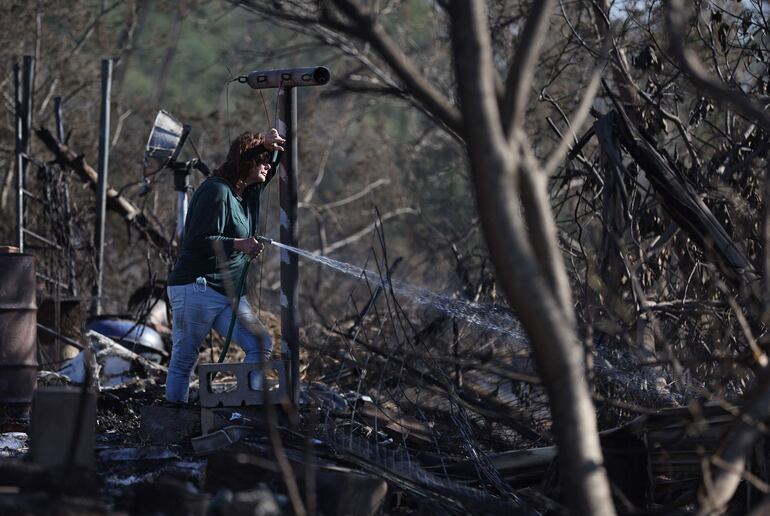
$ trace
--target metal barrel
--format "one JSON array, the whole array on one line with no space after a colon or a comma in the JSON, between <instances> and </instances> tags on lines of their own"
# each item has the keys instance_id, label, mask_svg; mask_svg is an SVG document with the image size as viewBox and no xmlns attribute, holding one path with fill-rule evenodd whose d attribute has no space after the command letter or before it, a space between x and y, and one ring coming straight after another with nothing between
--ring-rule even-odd
<instances>
[{"instance_id":1,"label":"metal barrel","mask_svg":"<svg viewBox=\"0 0 770 516\"><path fill-rule=\"evenodd\" d=\"M36 386L37 360L37 321L35 256L17 253L0 253L0 415L25 416L28 412Z\"/></svg>"}]
</instances>

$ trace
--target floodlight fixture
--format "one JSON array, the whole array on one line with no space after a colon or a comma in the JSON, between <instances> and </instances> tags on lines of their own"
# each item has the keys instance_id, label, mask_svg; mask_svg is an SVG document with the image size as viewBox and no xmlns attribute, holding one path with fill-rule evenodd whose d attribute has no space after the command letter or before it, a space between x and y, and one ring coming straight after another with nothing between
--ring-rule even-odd
<instances>
[{"instance_id":1,"label":"floodlight fixture","mask_svg":"<svg viewBox=\"0 0 770 516\"><path fill-rule=\"evenodd\" d=\"M179 241L183 237L184 225L189 204L190 178L191 169L199 170L204 176L210 175L210 171L206 165L198 159L194 159L184 162L177 161L183 147L191 131L191 126L181 122L165 110L160 110L156 116L145 150L145 158L152 158L157 160L162 164L153 174L167 168L174 172L174 188L177 192L177 213L176 234Z\"/></svg>"},{"instance_id":2,"label":"floodlight fixture","mask_svg":"<svg viewBox=\"0 0 770 516\"><path fill-rule=\"evenodd\" d=\"M183 124L165 110L160 110L155 119L145 150L145 156L149 158L154 158L164 162L174 161L178 156L191 129L189 125Z\"/></svg>"}]
</instances>

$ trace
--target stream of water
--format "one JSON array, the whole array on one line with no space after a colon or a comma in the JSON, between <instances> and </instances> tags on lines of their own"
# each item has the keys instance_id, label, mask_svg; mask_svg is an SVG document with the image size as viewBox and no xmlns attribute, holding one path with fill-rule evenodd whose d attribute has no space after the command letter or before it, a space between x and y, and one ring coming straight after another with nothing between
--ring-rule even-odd
<instances>
[{"instance_id":1,"label":"stream of water","mask_svg":"<svg viewBox=\"0 0 770 516\"><path fill-rule=\"evenodd\" d=\"M494 305L474 303L449 297L393 279L389 282L395 292L409 298L418 304L433 307L453 317L457 317L480 327L519 339L526 339L524 332L519 323L507 310ZM388 282L377 274L359 267L324 256L317 255L308 251L273 241L273 245L281 248L283 252L291 252L349 275L360 278L366 278L370 283L388 289Z\"/></svg>"},{"instance_id":2,"label":"stream of water","mask_svg":"<svg viewBox=\"0 0 770 516\"><path fill-rule=\"evenodd\" d=\"M395 292L410 299L417 304L437 309L449 315L471 323L481 328L514 338L518 344L527 344L527 337L519 322L506 310L495 305L475 303L445 296L420 287L410 285L392 278L390 284ZM674 394L666 392L662 394L646 385L654 385L655 380L648 369L644 367L636 367L633 357L625 356L624 360L619 361L619 357L605 347L601 346L594 349L598 357L595 367L597 374L619 383L641 396L663 396L668 398L667 403L676 403ZM308 251L273 241L274 245L280 248L282 253L291 252L356 278L364 278L376 287L388 288L388 282L374 272L324 256L317 255Z\"/></svg>"}]
</instances>

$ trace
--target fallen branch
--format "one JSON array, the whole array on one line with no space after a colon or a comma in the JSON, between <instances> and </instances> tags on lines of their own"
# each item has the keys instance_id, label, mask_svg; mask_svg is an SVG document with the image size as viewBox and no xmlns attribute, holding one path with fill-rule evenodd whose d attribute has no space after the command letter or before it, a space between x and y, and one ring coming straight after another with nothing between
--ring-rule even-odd
<instances>
[{"instance_id":1,"label":"fallen branch","mask_svg":"<svg viewBox=\"0 0 770 516\"><path fill-rule=\"evenodd\" d=\"M148 239L155 246L164 250L170 247L170 243L161 230L155 227L139 208L128 200L120 196L116 190L108 185L107 192L107 209L116 212ZM45 128L41 127L34 132L43 143L56 157L57 163L76 172L83 182L89 184L95 191L98 181L98 174L85 160L83 156L78 154L65 144L58 142L52 133Z\"/></svg>"},{"instance_id":2,"label":"fallen branch","mask_svg":"<svg viewBox=\"0 0 770 516\"><path fill-rule=\"evenodd\" d=\"M666 211L691 239L697 242L700 248L711 253L721 270L727 277L734 278L744 274L752 276L756 273L751 263L685 178L641 133L631 121L621 106L616 102L617 115L613 117L619 134L620 142L644 172L652 185Z\"/></svg>"}]
</instances>

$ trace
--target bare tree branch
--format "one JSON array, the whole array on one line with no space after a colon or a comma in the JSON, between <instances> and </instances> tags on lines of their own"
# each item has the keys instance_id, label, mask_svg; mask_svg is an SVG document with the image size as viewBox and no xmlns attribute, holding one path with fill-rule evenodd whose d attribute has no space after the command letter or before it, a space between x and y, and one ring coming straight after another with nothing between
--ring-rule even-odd
<instances>
[{"instance_id":1,"label":"bare tree branch","mask_svg":"<svg viewBox=\"0 0 770 516\"><path fill-rule=\"evenodd\" d=\"M385 185L390 184L390 180L388 179L381 178L368 185L358 192L342 199L328 203L322 204L315 207L320 210L337 208L353 202L365 196L369 193L378 188ZM298 207L308 207L308 202L301 202Z\"/></svg>"},{"instance_id":2,"label":"bare tree branch","mask_svg":"<svg viewBox=\"0 0 770 516\"><path fill-rule=\"evenodd\" d=\"M670 37L670 47L672 52L680 62L692 81L700 88L707 92L717 101L730 104L737 111L750 120L755 121L767 131L770 131L770 116L762 106L758 105L746 96L742 91L731 89L714 80L700 61L694 51L686 47L684 26L686 17L685 4L684 0L667 0L666 4L668 8L667 24Z\"/></svg>"},{"instance_id":3,"label":"bare tree branch","mask_svg":"<svg viewBox=\"0 0 770 516\"><path fill-rule=\"evenodd\" d=\"M540 41L543 36L535 31L545 29L542 6L536 8L527 24L534 32L529 40L523 40L517 61L520 72L508 74L518 82L507 86L512 100L507 117L502 121L497 104L494 70L483 2L456 0L449 7L452 23L452 38L463 118L463 131L468 147L480 218L496 271L511 306L516 312L530 336L536 359L549 395L561 461L563 489L573 514L614 514L606 473L604 469L593 406L584 374L584 355L576 336L571 306L564 306L553 290L547 275L538 261L530 242L536 238L555 238L549 245L556 245L555 235L541 234L542 228L528 228L534 233L529 239L520 213L519 175L534 172L522 166L520 127L510 126L506 134L502 123L518 123L517 109L523 109L518 104L531 83L534 49L530 40ZM547 13L552 3L543 1ZM512 137L513 149L507 142Z\"/></svg>"},{"instance_id":4,"label":"bare tree branch","mask_svg":"<svg viewBox=\"0 0 770 516\"><path fill-rule=\"evenodd\" d=\"M741 417L723 438L718 451L715 455L716 460L709 477L704 472L704 481L700 487L698 495L699 505L698 514L702 516L722 513L726 510L727 504L732 498L742 478L746 468L747 457L753 447L756 440L762 433L757 423L765 420L770 412L770 373L767 369L763 369L758 379L756 387L747 403L743 408ZM707 481L710 476L712 481Z\"/></svg>"},{"instance_id":5,"label":"bare tree branch","mask_svg":"<svg viewBox=\"0 0 770 516\"><path fill-rule=\"evenodd\" d=\"M515 138L513 131L522 124L532 78L547 31L548 22L556 4L555 0L545 0L532 3L532 11L526 21L521 37L506 78L505 96L502 106L502 119L505 133L511 141Z\"/></svg>"},{"instance_id":6,"label":"bare tree branch","mask_svg":"<svg viewBox=\"0 0 770 516\"><path fill-rule=\"evenodd\" d=\"M395 44L381 25L351 0L332 0L339 10L352 21L349 33L372 44L377 50L380 55L404 84L408 90L448 127L455 132L460 132L460 114L456 107L451 104L444 95L433 86L423 75L413 62Z\"/></svg>"},{"instance_id":7,"label":"bare tree branch","mask_svg":"<svg viewBox=\"0 0 770 516\"><path fill-rule=\"evenodd\" d=\"M320 249L313 250L313 253L318 254L328 254L361 239L376 229L378 222L374 222L366 227L340 240L324 246ZM416 209L405 207L407 208L400 208L387 213L381 216L380 221L384 222L392 218L405 214L418 215L419 213Z\"/></svg>"},{"instance_id":8,"label":"bare tree branch","mask_svg":"<svg viewBox=\"0 0 770 516\"><path fill-rule=\"evenodd\" d=\"M120 196L116 190L108 186L107 191L107 209L117 213L139 230L142 235L148 237L149 241L162 250L168 249L170 244L160 229L156 228L145 215L128 200ZM36 131L38 137L50 151L56 156L56 160L62 165L68 167L76 172L81 179L95 189L98 176L97 172L70 148L66 145L58 142L54 136L45 128L41 128Z\"/></svg>"}]
</instances>

